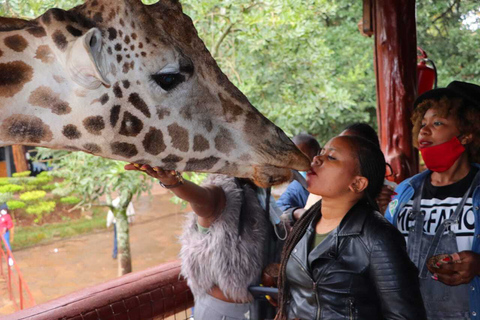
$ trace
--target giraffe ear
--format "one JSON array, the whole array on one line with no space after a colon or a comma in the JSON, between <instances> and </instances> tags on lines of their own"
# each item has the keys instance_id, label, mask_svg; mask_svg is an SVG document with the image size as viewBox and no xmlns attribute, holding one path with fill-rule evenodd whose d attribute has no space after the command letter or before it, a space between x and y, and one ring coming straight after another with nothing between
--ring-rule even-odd
<instances>
[{"instance_id":1,"label":"giraffe ear","mask_svg":"<svg viewBox=\"0 0 480 320\"><path fill-rule=\"evenodd\" d=\"M75 41L67 54L67 69L73 80L80 85L88 89L97 89L102 83L107 86L111 85L106 77L107 71L107 64L105 56L102 50L102 37L101 32L98 28L93 28Z\"/></svg>"}]
</instances>

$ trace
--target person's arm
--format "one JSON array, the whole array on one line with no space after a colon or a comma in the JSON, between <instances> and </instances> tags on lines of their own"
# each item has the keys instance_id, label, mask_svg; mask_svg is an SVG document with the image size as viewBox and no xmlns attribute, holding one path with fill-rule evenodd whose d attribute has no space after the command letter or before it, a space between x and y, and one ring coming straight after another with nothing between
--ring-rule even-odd
<instances>
[{"instance_id":1,"label":"person's arm","mask_svg":"<svg viewBox=\"0 0 480 320\"><path fill-rule=\"evenodd\" d=\"M217 186L212 185L203 187L204 186L199 186L185 179L184 183L170 189L176 196L190 203L193 210L198 216L198 223L203 227L208 228L225 207L226 203L226 198L223 189ZM143 171L152 177L157 179L167 186L171 186L175 185L179 182L178 178L169 171L165 171L158 167L153 168L148 165L142 165L137 167L133 164L129 164L125 166L125 170L132 170Z\"/></svg>"},{"instance_id":2,"label":"person's arm","mask_svg":"<svg viewBox=\"0 0 480 320\"><path fill-rule=\"evenodd\" d=\"M376 234L376 239L370 254L370 265L369 272L372 283L376 289L380 307L382 311L383 319L408 320L426 320L426 313L421 295L417 273L417 269L410 259L406 251L405 240L398 230L385 227L374 231Z\"/></svg>"}]
</instances>

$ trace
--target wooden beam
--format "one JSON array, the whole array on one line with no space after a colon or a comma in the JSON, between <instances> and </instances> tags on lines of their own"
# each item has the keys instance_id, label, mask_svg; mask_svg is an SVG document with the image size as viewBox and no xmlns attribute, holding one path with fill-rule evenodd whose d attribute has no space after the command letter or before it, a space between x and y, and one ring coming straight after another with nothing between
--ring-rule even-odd
<instances>
[{"instance_id":1,"label":"wooden beam","mask_svg":"<svg viewBox=\"0 0 480 320\"><path fill-rule=\"evenodd\" d=\"M15 168L16 172L20 172L27 171L28 169L28 163L26 159L25 151L25 147L21 145L12 145L12 149L14 161Z\"/></svg>"},{"instance_id":2,"label":"wooden beam","mask_svg":"<svg viewBox=\"0 0 480 320\"><path fill-rule=\"evenodd\" d=\"M416 95L416 35L415 0L374 0L373 12L375 36L375 67L377 83L377 117L382 149L386 157L387 162L391 164L395 173L395 182L400 182L418 172L418 153L412 144L412 125L410 120Z\"/></svg>"}]
</instances>

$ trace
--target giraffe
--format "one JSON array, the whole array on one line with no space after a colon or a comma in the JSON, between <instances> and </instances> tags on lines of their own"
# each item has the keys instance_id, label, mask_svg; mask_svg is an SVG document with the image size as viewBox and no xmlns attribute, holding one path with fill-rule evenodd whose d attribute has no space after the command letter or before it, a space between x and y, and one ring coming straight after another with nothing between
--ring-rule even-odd
<instances>
[{"instance_id":1,"label":"giraffe","mask_svg":"<svg viewBox=\"0 0 480 320\"><path fill-rule=\"evenodd\" d=\"M151 5L145 5L139 0L88 0L81 5L67 11L56 8L50 9L34 20L0 18L0 146L19 144L86 152L107 158L157 166L170 170L220 173L253 179L260 187L277 184L290 179L290 169L307 170L310 161L294 145L285 133L254 108L240 90L235 87L222 72L198 35L190 18L182 12L181 4L176 0L163 0Z\"/></svg>"}]
</instances>

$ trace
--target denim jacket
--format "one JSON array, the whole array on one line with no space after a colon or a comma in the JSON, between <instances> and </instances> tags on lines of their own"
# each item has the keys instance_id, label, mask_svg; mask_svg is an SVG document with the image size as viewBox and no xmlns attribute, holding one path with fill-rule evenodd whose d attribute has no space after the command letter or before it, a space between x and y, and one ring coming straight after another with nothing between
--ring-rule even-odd
<instances>
[{"instance_id":1,"label":"denim jacket","mask_svg":"<svg viewBox=\"0 0 480 320\"><path fill-rule=\"evenodd\" d=\"M432 172L427 170L403 181L395 190L397 194L390 203L386 211L385 216L388 220L396 226L397 217L403 207L413 198L415 191L419 189L423 180ZM480 184L474 187L473 198L473 209L475 216L475 230L473 242L471 250L479 254L480 254ZM470 297L470 316L471 320L480 320L480 276L476 276L470 283L470 289L469 293ZM480 168L480 164L471 164L479 168Z\"/></svg>"}]
</instances>

